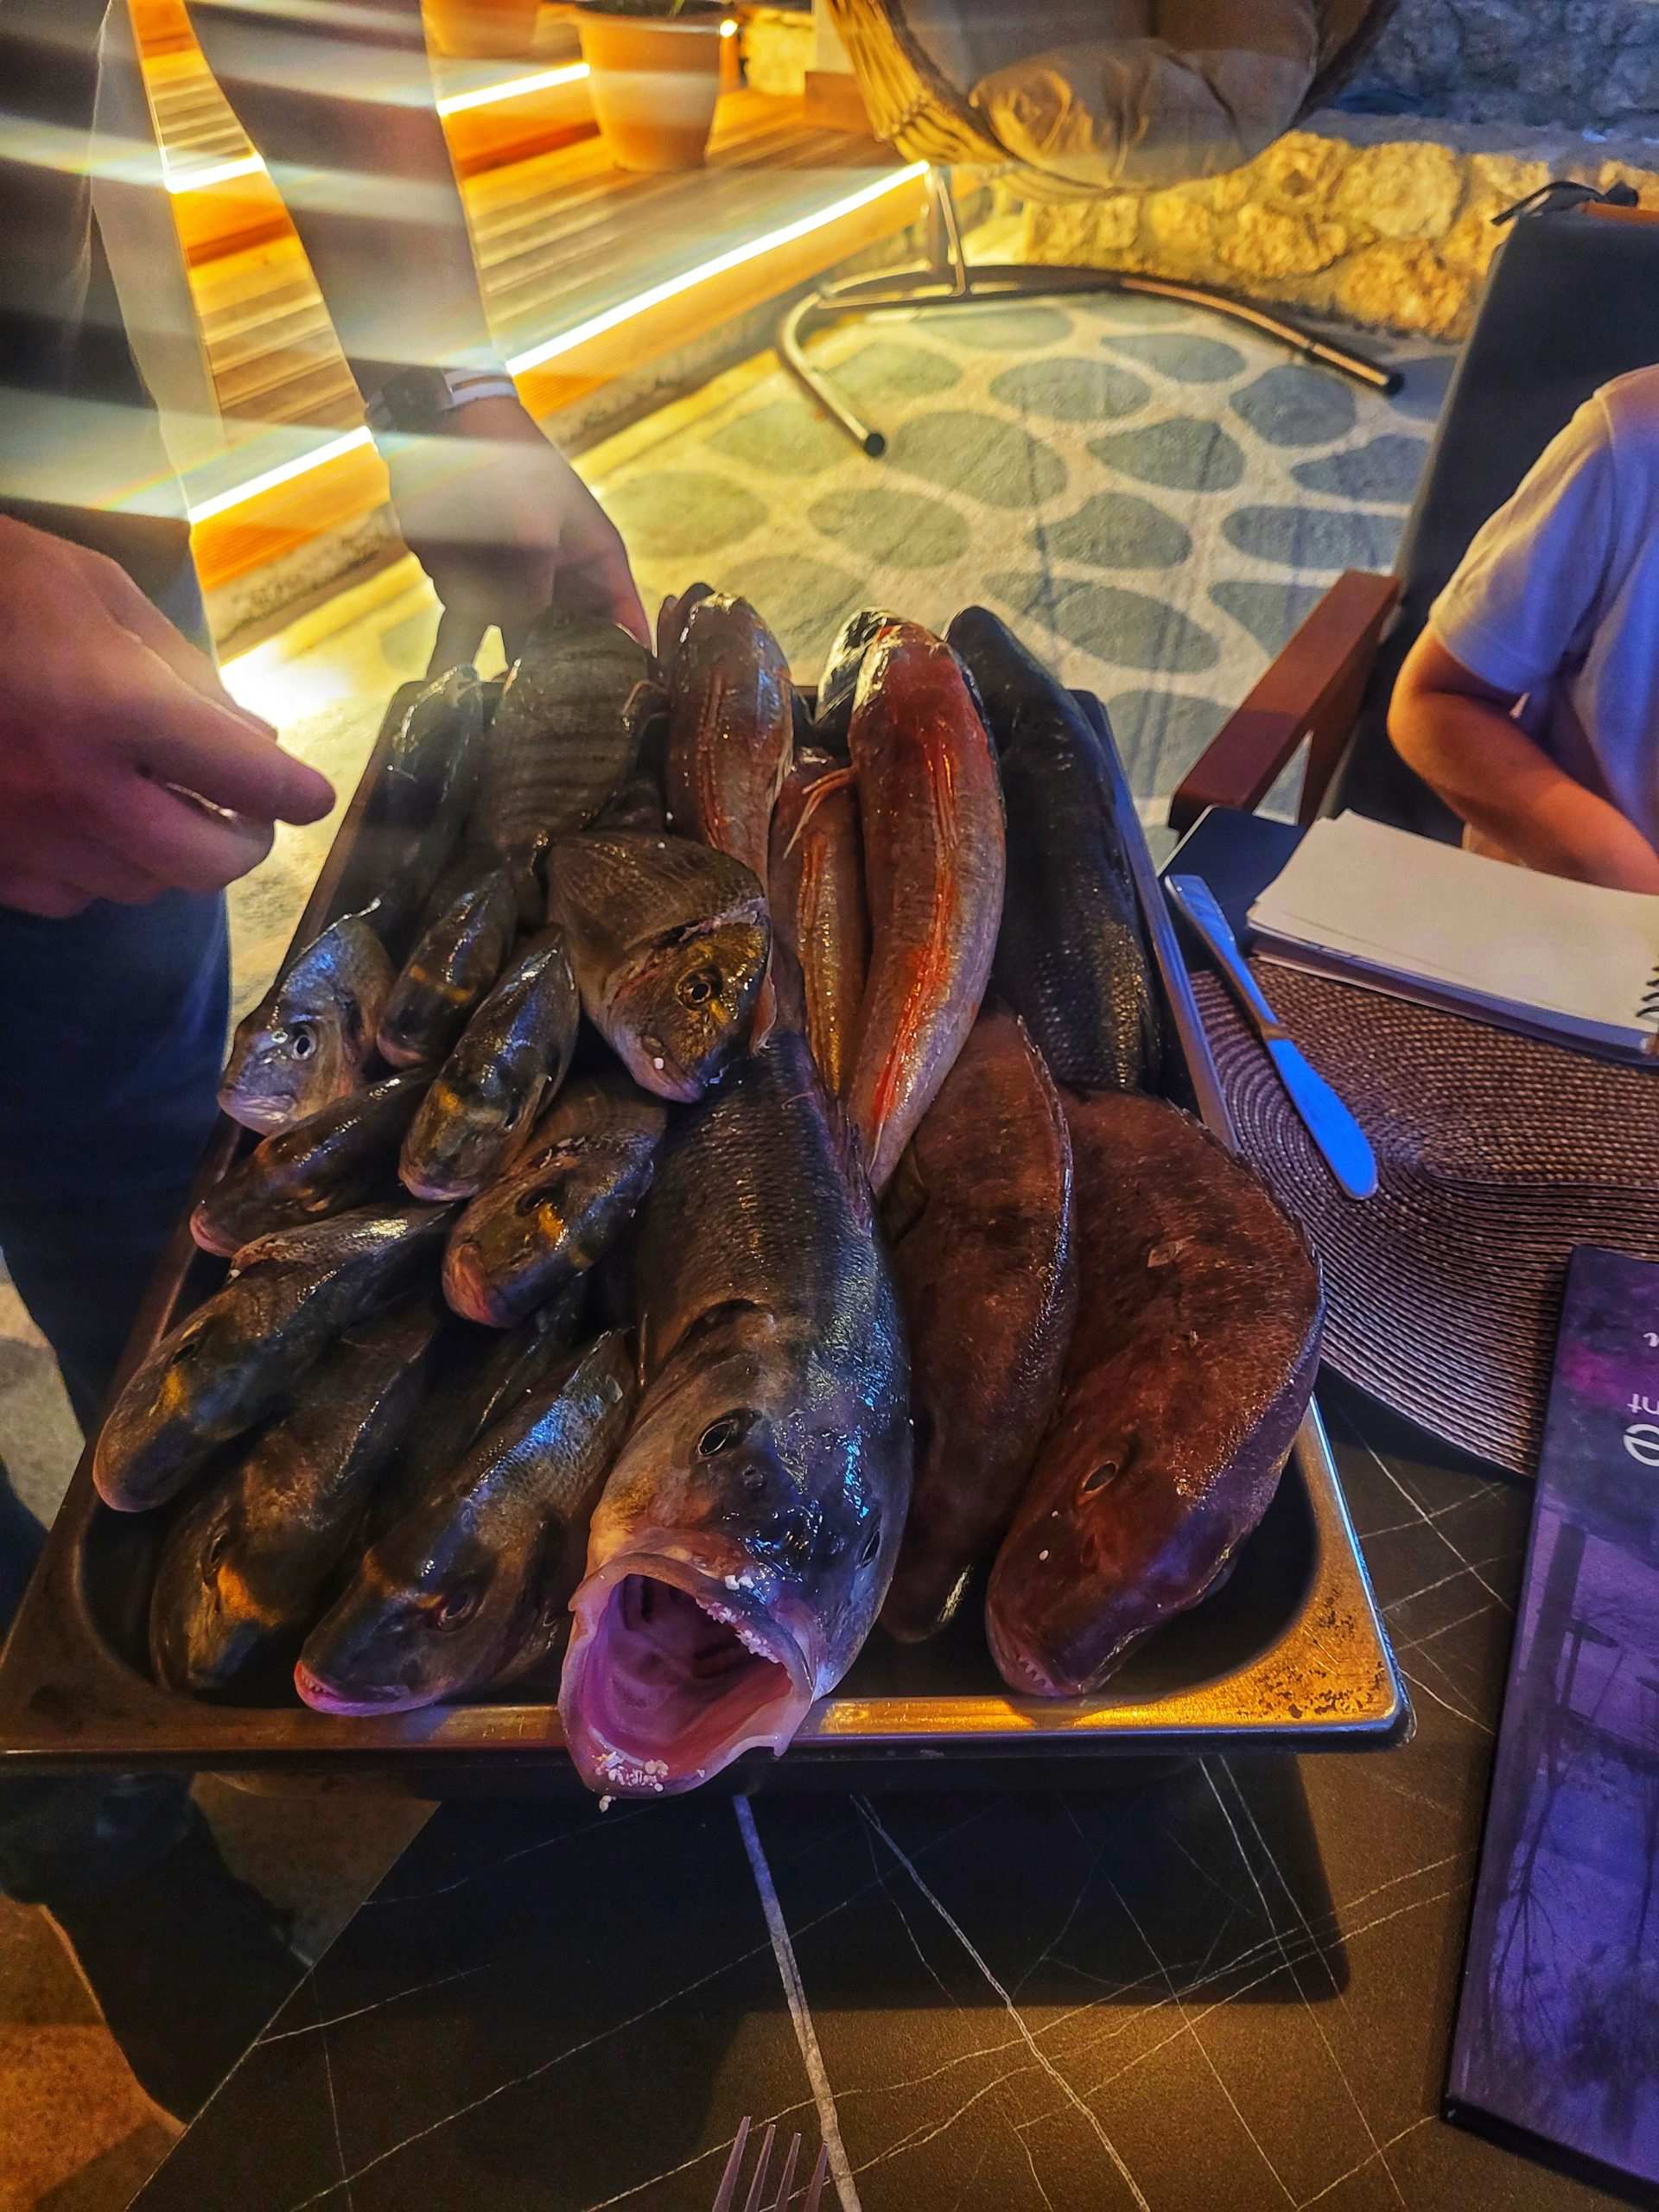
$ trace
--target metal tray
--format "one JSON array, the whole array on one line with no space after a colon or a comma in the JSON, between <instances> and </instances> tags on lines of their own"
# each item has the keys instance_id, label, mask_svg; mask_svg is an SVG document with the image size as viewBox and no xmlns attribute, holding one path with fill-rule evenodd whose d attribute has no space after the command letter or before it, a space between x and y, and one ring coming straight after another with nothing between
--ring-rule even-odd
<instances>
[{"instance_id":1,"label":"metal tray","mask_svg":"<svg viewBox=\"0 0 1659 2212\"><path fill-rule=\"evenodd\" d=\"M1301 1428L1274 1503L1222 1589L1143 1645L1098 1696L1053 1702L1010 1695L995 1673L972 1601L944 1635L924 1646L899 1646L878 1630L837 1692L819 1702L786 1756L745 1758L720 1779L726 1789L913 1787L929 1777L960 1785L979 1764L1001 1783L1079 1776L1078 1761L1259 1745L1301 1750L1382 1748L1403 1737L1410 1713L1379 1618L1316 1407ZM520 1681L506 1696L382 1717L329 1717L302 1707L213 1705L159 1688L146 1670L144 1618L166 1514L118 1515L96 1498L87 1453L78 1468L0 1658L0 1758L6 1771L105 1765L332 1773L427 1796L481 1789L581 1789L563 1746L552 1679ZM1097 702L1083 700L1106 742L1173 1042L1166 1090L1230 1142L1231 1130L1185 968L1127 784ZM296 947L369 895L391 859L360 826L385 753L385 737L374 751L296 933ZM197 1253L182 1223L167 1251L128 1346L124 1372L223 1276L223 1264ZM205 1155L197 1191L222 1177L245 1136L224 1122Z\"/></svg>"}]
</instances>

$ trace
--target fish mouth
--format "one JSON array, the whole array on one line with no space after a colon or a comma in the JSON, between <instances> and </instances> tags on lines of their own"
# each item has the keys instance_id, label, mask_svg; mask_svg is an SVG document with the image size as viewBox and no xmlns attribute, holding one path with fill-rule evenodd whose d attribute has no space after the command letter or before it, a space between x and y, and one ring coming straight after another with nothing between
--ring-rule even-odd
<instances>
[{"instance_id":1,"label":"fish mouth","mask_svg":"<svg viewBox=\"0 0 1659 2212\"><path fill-rule=\"evenodd\" d=\"M242 1091L228 1084L218 1093L218 1103L223 1113L240 1125L263 1135L276 1134L300 1116L297 1101L294 1096Z\"/></svg>"},{"instance_id":2,"label":"fish mouth","mask_svg":"<svg viewBox=\"0 0 1659 2212\"><path fill-rule=\"evenodd\" d=\"M300 1660L294 1669L294 1686L306 1706L331 1716L365 1717L416 1709L432 1701L431 1694L387 1689L347 1695L334 1689Z\"/></svg>"},{"instance_id":3,"label":"fish mouth","mask_svg":"<svg viewBox=\"0 0 1659 2212\"><path fill-rule=\"evenodd\" d=\"M571 1602L575 1622L561 1682L560 1713L571 1757L589 1787L598 1792L647 1797L678 1794L696 1787L751 1749L769 1748L779 1756L793 1738L812 1703L815 1684L796 1638L729 1577L673 1553L635 1550L613 1558L588 1577Z\"/></svg>"}]
</instances>

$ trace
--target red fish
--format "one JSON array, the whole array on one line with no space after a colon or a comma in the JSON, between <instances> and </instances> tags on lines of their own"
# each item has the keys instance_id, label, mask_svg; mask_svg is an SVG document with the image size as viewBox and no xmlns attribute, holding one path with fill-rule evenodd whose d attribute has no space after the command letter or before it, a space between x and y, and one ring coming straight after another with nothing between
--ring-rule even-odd
<instances>
[{"instance_id":1,"label":"red fish","mask_svg":"<svg viewBox=\"0 0 1659 2212\"><path fill-rule=\"evenodd\" d=\"M774 931L795 954L803 972L805 1027L814 1056L829 1090L839 1096L850 1071L852 1043L868 967L869 933L856 796L844 771L825 753L800 753L779 796L773 815L770 870L771 899Z\"/></svg>"}]
</instances>

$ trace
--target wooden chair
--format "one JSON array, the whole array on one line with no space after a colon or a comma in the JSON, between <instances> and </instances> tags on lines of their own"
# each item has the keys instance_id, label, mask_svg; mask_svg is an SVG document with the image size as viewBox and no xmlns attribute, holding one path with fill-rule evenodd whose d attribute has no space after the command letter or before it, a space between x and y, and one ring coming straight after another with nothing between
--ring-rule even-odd
<instances>
[{"instance_id":1,"label":"wooden chair","mask_svg":"<svg viewBox=\"0 0 1659 2212\"><path fill-rule=\"evenodd\" d=\"M1519 216L1492 264L1473 327L1451 382L1395 569L1389 577L1350 570L1332 586L1175 791L1167 820L1183 833L1211 805L1254 810L1303 744L1308 747L1298 820L1348 809L1452 842L1462 824L1395 753L1387 736L1388 708L1400 666L1479 526L1510 496L1546 446L1597 388L1618 375L1659 361L1659 217L1634 207L1588 202Z\"/></svg>"},{"instance_id":2,"label":"wooden chair","mask_svg":"<svg viewBox=\"0 0 1659 2212\"><path fill-rule=\"evenodd\" d=\"M1251 326L1298 353L1387 392L1399 383L1394 372L1264 308L1202 285L1096 267L967 262L950 185L953 165L1013 178L1027 196L1076 200L1122 188L1148 188L1237 168L1329 99L1355 68L1396 0L827 0L876 133L929 170L928 260L920 267L819 286L785 315L776 342L783 363L823 410L874 457L887 442L848 405L804 351L810 333L844 316L921 305L934 309L1023 298L1106 292L1150 294L1195 305Z\"/></svg>"}]
</instances>

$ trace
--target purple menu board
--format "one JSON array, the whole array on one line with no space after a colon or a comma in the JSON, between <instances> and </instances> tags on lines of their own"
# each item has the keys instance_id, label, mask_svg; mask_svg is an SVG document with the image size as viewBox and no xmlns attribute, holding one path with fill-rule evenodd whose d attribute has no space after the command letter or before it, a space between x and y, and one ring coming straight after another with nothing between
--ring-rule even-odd
<instances>
[{"instance_id":1,"label":"purple menu board","mask_svg":"<svg viewBox=\"0 0 1659 2212\"><path fill-rule=\"evenodd\" d=\"M1446 2116L1488 2129L1511 2130L1640 2183L1659 2185L1659 1265L1585 1246L1572 1259L1558 1345L1528 1560L1500 1733L1447 2090Z\"/></svg>"}]
</instances>

